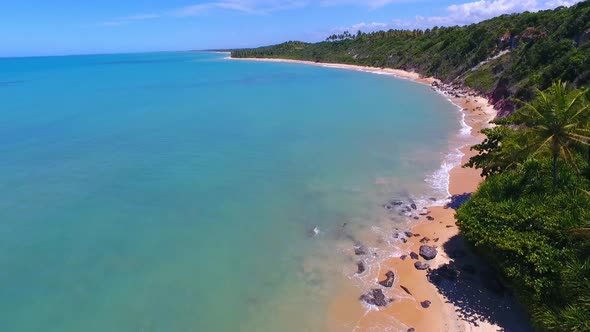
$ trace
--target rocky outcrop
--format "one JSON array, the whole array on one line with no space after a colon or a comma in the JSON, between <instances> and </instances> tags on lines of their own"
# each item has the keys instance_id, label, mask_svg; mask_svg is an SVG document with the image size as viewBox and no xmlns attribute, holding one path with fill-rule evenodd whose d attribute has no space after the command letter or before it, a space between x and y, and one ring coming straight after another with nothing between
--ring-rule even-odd
<instances>
[{"instance_id":1,"label":"rocky outcrop","mask_svg":"<svg viewBox=\"0 0 590 332\"><path fill-rule=\"evenodd\" d=\"M425 301L423 301L420 303L423 308L429 308L431 305L431 301L427 300Z\"/></svg>"},{"instance_id":2,"label":"rocky outcrop","mask_svg":"<svg viewBox=\"0 0 590 332\"><path fill-rule=\"evenodd\" d=\"M578 47L589 41L590 41L590 28L587 29L575 38L575 42Z\"/></svg>"},{"instance_id":3,"label":"rocky outcrop","mask_svg":"<svg viewBox=\"0 0 590 332\"><path fill-rule=\"evenodd\" d=\"M384 287L391 288L393 285L395 279L395 275L394 272L390 271L388 271L385 276L386 276L386 279L384 280L379 282L380 285Z\"/></svg>"},{"instance_id":4,"label":"rocky outcrop","mask_svg":"<svg viewBox=\"0 0 590 332\"><path fill-rule=\"evenodd\" d=\"M363 262L358 262L357 265L357 274L361 274L366 270L365 266Z\"/></svg>"},{"instance_id":5,"label":"rocky outcrop","mask_svg":"<svg viewBox=\"0 0 590 332\"><path fill-rule=\"evenodd\" d=\"M354 251L356 256L366 255L368 252L367 248L364 245L360 243L356 243L354 247Z\"/></svg>"},{"instance_id":6,"label":"rocky outcrop","mask_svg":"<svg viewBox=\"0 0 590 332\"><path fill-rule=\"evenodd\" d=\"M360 296L359 299L360 300L368 304L377 306L378 307L382 307L386 306L390 303L393 302L393 299L386 299L385 295L381 289L373 289L367 293Z\"/></svg>"},{"instance_id":7,"label":"rocky outcrop","mask_svg":"<svg viewBox=\"0 0 590 332\"><path fill-rule=\"evenodd\" d=\"M418 270L426 270L431 267L430 266L429 264L419 261L418 261L414 263L415 268Z\"/></svg>"},{"instance_id":8,"label":"rocky outcrop","mask_svg":"<svg viewBox=\"0 0 590 332\"><path fill-rule=\"evenodd\" d=\"M421 245L420 248L419 252L422 257L427 260L431 260L435 258L437 254L437 251L435 247L430 246L426 245Z\"/></svg>"}]
</instances>

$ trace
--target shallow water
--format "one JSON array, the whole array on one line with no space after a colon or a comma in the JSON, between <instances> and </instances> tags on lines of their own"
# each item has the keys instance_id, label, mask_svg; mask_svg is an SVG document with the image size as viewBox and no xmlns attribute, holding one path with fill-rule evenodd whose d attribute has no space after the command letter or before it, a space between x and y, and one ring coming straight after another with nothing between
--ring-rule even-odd
<instances>
[{"instance_id":1,"label":"shallow water","mask_svg":"<svg viewBox=\"0 0 590 332\"><path fill-rule=\"evenodd\" d=\"M449 139L461 129L457 108L424 85L380 75L296 64L231 61L221 54L201 53L157 53L146 54L0 59L0 286L0 325L4 331L271 331L321 331L325 308L338 280L347 276L351 238L373 230L384 221L383 203L395 197L446 197L445 174L433 178L449 150ZM317 226L321 233L311 239L308 232Z\"/></svg>"}]
</instances>

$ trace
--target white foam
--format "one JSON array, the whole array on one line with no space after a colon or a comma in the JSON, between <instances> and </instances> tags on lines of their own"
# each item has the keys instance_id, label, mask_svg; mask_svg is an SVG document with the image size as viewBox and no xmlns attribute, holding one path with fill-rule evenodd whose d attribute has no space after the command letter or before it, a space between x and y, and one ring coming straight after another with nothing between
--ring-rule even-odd
<instances>
[{"instance_id":1,"label":"white foam","mask_svg":"<svg viewBox=\"0 0 590 332\"><path fill-rule=\"evenodd\" d=\"M454 168L461 165L461 162L464 155L459 148L455 148L454 150L446 155L441 165L435 172L428 176L425 181L428 183L439 197L434 198L441 198L441 196L446 199L450 194L449 190L450 180L450 171Z\"/></svg>"}]
</instances>

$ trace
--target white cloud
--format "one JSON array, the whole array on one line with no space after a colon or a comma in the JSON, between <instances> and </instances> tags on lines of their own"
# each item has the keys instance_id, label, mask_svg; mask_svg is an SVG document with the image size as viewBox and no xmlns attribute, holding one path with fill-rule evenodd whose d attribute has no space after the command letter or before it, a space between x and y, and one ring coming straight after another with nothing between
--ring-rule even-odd
<instances>
[{"instance_id":1,"label":"white cloud","mask_svg":"<svg viewBox=\"0 0 590 332\"><path fill-rule=\"evenodd\" d=\"M191 5L179 8L172 9L162 13L156 14L139 14L113 19L111 23L119 22L121 24L111 24L114 25L120 25L128 21L153 19L167 16L178 17L186 17L202 15L215 10L221 10L239 12L246 14L263 14L306 7L312 4L318 4L322 6L356 5L374 9L395 3L425 1L423 0L219 0Z\"/></svg>"},{"instance_id":2,"label":"white cloud","mask_svg":"<svg viewBox=\"0 0 590 332\"><path fill-rule=\"evenodd\" d=\"M366 0L362 1L356 0L320 0L319 3L323 6L329 6L350 5L354 5L368 7L371 9L375 9L383 7L392 4L396 3L411 2L418 2L421 0Z\"/></svg>"},{"instance_id":3,"label":"white cloud","mask_svg":"<svg viewBox=\"0 0 590 332\"><path fill-rule=\"evenodd\" d=\"M368 23L363 22L348 26L338 27L325 34L347 31L353 33L359 30L366 32L370 32L395 28L402 29L429 28L435 26L445 26L464 25L478 22L504 14L518 13L526 11L536 11L555 8L561 6L571 6L583 0L548 0L544 1L532 0L522 0L518 1L508 0L482 0L478 1L455 5L446 7L447 15L443 16L434 16L428 17L418 16L413 20L393 20L388 23L380 23L376 22ZM345 2L353 3L353 0L326 0L336 2L341 4Z\"/></svg>"},{"instance_id":4,"label":"white cloud","mask_svg":"<svg viewBox=\"0 0 590 332\"><path fill-rule=\"evenodd\" d=\"M309 0L227 0L224 1L212 2L188 6L173 10L169 14L180 17L200 15L211 10L227 10L245 13L248 14L264 14L278 11L305 7L309 4Z\"/></svg>"},{"instance_id":5,"label":"white cloud","mask_svg":"<svg viewBox=\"0 0 590 332\"><path fill-rule=\"evenodd\" d=\"M382 30L389 28L390 24L386 23L377 22L373 22L365 23L367 22L362 22L349 26L344 26L332 29L330 33L341 33L345 31L348 31L352 33L356 33L357 31L370 32Z\"/></svg>"},{"instance_id":6,"label":"white cloud","mask_svg":"<svg viewBox=\"0 0 590 332\"><path fill-rule=\"evenodd\" d=\"M423 27L463 25L479 22L488 19L504 14L518 13L528 11L532 12L547 9L552 9L561 6L570 6L582 0L573 0L569 1L559 0L542 1L534 0L522 0L518 1L508 0L482 0L471 2L447 7L447 16L434 16L428 17L416 16L415 21L394 21L394 26L407 28L416 27L425 28Z\"/></svg>"}]
</instances>

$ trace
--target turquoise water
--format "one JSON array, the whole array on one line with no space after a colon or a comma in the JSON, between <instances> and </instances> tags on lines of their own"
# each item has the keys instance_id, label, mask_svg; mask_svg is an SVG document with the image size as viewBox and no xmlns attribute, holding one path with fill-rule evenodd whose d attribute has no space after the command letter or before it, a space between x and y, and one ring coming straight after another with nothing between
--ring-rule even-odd
<instances>
[{"instance_id":1,"label":"turquoise water","mask_svg":"<svg viewBox=\"0 0 590 332\"><path fill-rule=\"evenodd\" d=\"M448 139L461 128L456 107L425 86L381 75L295 64L226 60L225 55L206 53L159 53L147 54L0 59L0 330L12 331L320 331L331 294L335 293L333 278L342 278L340 262L348 262L339 248L350 245L339 235L343 221L353 226L352 231L375 224L385 200L402 195L445 195L430 188L424 180L438 169L449 149ZM320 235L310 239L308 231L317 225Z\"/></svg>"}]
</instances>

